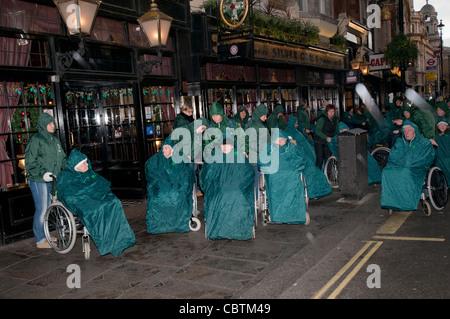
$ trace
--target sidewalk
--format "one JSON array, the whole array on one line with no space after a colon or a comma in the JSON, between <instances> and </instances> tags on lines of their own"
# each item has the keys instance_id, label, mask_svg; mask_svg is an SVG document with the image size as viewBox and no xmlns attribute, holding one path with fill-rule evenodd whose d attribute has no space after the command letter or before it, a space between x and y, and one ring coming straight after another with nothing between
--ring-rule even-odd
<instances>
[{"instance_id":1,"label":"sidewalk","mask_svg":"<svg viewBox=\"0 0 450 319\"><path fill-rule=\"evenodd\" d=\"M315 252L309 256L307 264L314 263L314 256L322 249L331 249L317 239L328 226L337 223L345 223L344 219L365 219L364 214L358 212L359 203L339 200L340 192L335 190L331 195L319 200L311 200L309 206L311 225L269 225L264 228L259 220L255 239L244 241L225 240L215 241L206 239L204 234L203 215L199 215L203 227L198 232L151 235L147 233L145 223L146 201L124 203L124 210L137 239L136 245L128 249L120 256L116 258L110 255L100 256L93 242L91 240L91 258L85 261L79 237L74 248L69 253L62 255L48 249L42 250L36 249L33 238L0 247L0 298L62 298L66 299L91 298L195 298L212 299L235 298L275 298L292 285L292 278L297 279L304 270L297 264L306 256L299 253L314 247ZM71 273L67 271L67 267L72 264L79 265L81 272L81 288L68 288L66 282ZM370 192L364 205L375 205L379 198L379 188L369 187ZM277 273L276 282L270 280L273 273ZM203 205L203 198L199 197L199 210ZM324 236L327 241L331 238Z\"/></svg>"}]
</instances>

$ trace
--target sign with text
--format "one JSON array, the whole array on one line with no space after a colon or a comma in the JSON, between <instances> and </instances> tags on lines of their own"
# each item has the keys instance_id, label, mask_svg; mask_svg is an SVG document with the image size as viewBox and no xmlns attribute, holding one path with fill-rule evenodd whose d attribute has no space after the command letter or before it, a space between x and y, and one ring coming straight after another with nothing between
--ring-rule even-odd
<instances>
[{"instance_id":1,"label":"sign with text","mask_svg":"<svg viewBox=\"0 0 450 319\"><path fill-rule=\"evenodd\" d=\"M391 69L391 65L385 59L385 58L384 54L377 54L375 55L370 55L369 58L370 70L373 71L388 69Z\"/></svg>"},{"instance_id":2,"label":"sign with text","mask_svg":"<svg viewBox=\"0 0 450 319\"><path fill-rule=\"evenodd\" d=\"M313 49L298 46L298 47L283 45L279 45L267 42L258 41L254 41L254 58L283 61L288 62L293 62L305 65L324 67L341 70L345 69L344 56L339 54L335 54L322 51L317 51Z\"/></svg>"}]
</instances>

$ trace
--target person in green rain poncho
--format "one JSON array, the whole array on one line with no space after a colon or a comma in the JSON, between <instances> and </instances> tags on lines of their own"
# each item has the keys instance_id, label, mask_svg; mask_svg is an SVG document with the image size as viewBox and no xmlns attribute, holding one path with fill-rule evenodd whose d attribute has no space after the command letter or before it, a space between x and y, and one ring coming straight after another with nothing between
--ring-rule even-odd
<instances>
[{"instance_id":1,"label":"person in green rain poncho","mask_svg":"<svg viewBox=\"0 0 450 319\"><path fill-rule=\"evenodd\" d=\"M434 141L435 133L435 119L433 115L429 110L412 107L408 104L404 104L401 108L405 119L410 121L417 125L420 134L429 140L434 145L437 143Z\"/></svg>"},{"instance_id":2,"label":"person in green rain poncho","mask_svg":"<svg viewBox=\"0 0 450 319\"><path fill-rule=\"evenodd\" d=\"M90 234L101 256L110 253L117 258L125 249L133 246L136 242L135 234L128 223L121 202L112 192L110 187L111 183L107 180L92 170L90 162L86 155L73 148L67 161L67 165L58 178L57 183L57 195L59 200L73 213L77 215Z\"/></svg>"},{"instance_id":3,"label":"person in green rain poncho","mask_svg":"<svg viewBox=\"0 0 450 319\"><path fill-rule=\"evenodd\" d=\"M311 129L310 120L307 110L309 107L304 99L302 99L298 108L297 109L297 129L301 132L306 136L307 136L311 133Z\"/></svg>"},{"instance_id":4,"label":"person in green rain poncho","mask_svg":"<svg viewBox=\"0 0 450 319\"><path fill-rule=\"evenodd\" d=\"M279 135L275 131L272 137L272 142L264 147L263 152L270 156L270 161L266 163L259 161L258 166L265 178L271 222L276 223L303 224L306 222L306 196L303 181L302 183L301 174L305 167L306 163L304 158L301 153L300 149L291 140L285 132L278 130Z\"/></svg>"},{"instance_id":5,"label":"person in green rain poncho","mask_svg":"<svg viewBox=\"0 0 450 319\"><path fill-rule=\"evenodd\" d=\"M397 139L395 145L391 150L388 159L387 165L382 171L381 190L382 188L380 204L382 208L403 211L416 210L421 196L422 188L427 172L435 157L435 151L429 139L422 136L419 132L418 126L411 121L407 120L403 122L402 133L402 137Z\"/></svg>"},{"instance_id":6,"label":"person in green rain poncho","mask_svg":"<svg viewBox=\"0 0 450 319\"><path fill-rule=\"evenodd\" d=\"M306 183L308 196L310 198L317 199L332 194L332 187L328 182L326 176L323 172L324 171L315 165L316 157L313 142L309 137L305 137L305 135L297 130L295 126L297 118L290 116L288 120L286 130L284 131L286 135L292 137L292 139L296 141L296 144L299 149L302 156L305 161L305 167L303 171L303 175Z\"/></svg>"},{"instance_id":7,"label":"person in green rain poncho","mask_svg":"<svg viewBox=\"0 0 450 319\"><path fill-rule=\"evenodd\" d=\"M54 135L55 129L55 119L47 113L41 113L38 118L37 123L38 134L34 135L30 140L25 151L25 161L27 177L34 202L35 210L33 221L33 230L37 247L40 248L51 248L50 244L47 242L44 231L44 218L47 208L51 204L50 193L53 187L51 181L53 181L52 175L58 176L66 164L66 155L58 138Z\"/></svg>"},{"instance_id":8,"label":"person in green rain poncho","mask_svg":"<svg viewBox=\"0 0 450 319\"><path fill-rule=\"evenodd\" d=\"M246 146L248 149L247 153L249 156L249 160L251 165L256 167L260 152L260 149L266 145L271 142L270 131L266 125L268 110L265 104L261 104L256 107L248 124L245 133L247 134L246 139Z\"/></svg>"},{"instance_id":9,"label":"person in green rain poncho","mask_svg":"<svg viewBox=\"0 0 450 319\"><path fill-rule=\"evenodd\" d=\"M242 140L242 143L239 143L240 151L246 151L243 149L244 145L245 134L244 131L233 119L229 119L225 113L222 105L217 102L213 102L210 108L209 112L211 119L210 123L204 134L204 158L208 157L213 151L215 147L221 144L224 134L231 135L236 135L238 139Z\"/></svg>"},{"instance_id":10,"label":"person in green rain poncho","mask_svg":"<svg viewBox=\"0 0 450 319\"><path fill-rule=\"evenodd\" d=\"M174 143L169 136L163 141L162 150L148 159L145 165L145 169L147 185L147 206L146 223L148 233L154 234L174 232L186 233L190 231L189 224L193 209L193 186L195 182L195 178L193 165L187 158L181 158L175 162L172 156Z\"/></svg>"},{"instance_id":11,"label":"person in green rain poncho","mask_svg":"<svg viewBox=\"0 0 450 319\"><path fill-rule=\"evenodd\" d=\"M447 120L443 119L438 122L436 126L437 130L436 131L435 140L438 145L436 149L436 154L435 165L441 169L444 173L448 184L450 184L450 130L449 123Z\"/></svg>"},{"instance_id":12,"label":"person in green rain poncho","mask_svg":"<svg viewBox=\"0 0 450 319\"><path fill-rule=\"evenodd\" d=\"M247 123L248 125L249 119L249 114L247 109L244 105L240 105L238 109L235 117L234 120L236 123L238 125L243 129L245 130Z\"/></svg>"},{"instance_id":13,"label":"person in green rain poncho","mask_svg":"<svg viewBox=\"0 0 450 319\"><path fill-rule=\"evenodd\" d=\"M446 101L442 101L438 103L436 107L437 121L441 121L443 120L449 122L450 112L448 105Z\"/></svg>"},{"instance_id":14,"label":"person in green rain poncho","mask_svg":"<svg viewBox=\"0 0 450 319\"><path fill-rule=\"evenodd\" d=\"M229 137L222 139L222 145L214 150L215 161L206 161L200 173L200 185L204 192L204 207L203 214L205 219L206 237L210 239L226 239L247 240L253 238L254 214L254 190L253 186L254 176L254 170L250 165L245 155L235 149L233 139Z\"/></svg>"},{"instance_id":15,"label":"person in green rain poncho","mask_svg":"<svg viewBox=\"0 0 450 319\"><path fill-rule=\"evenodd\" d=\"M267 126L269 130L276 128L278 128L282 130L286 129L286 121L284 115L284 110L282 105L278 104L279 105L276 105L272 112L269 116L267 120Z\"/></svg>"}]
</instances>

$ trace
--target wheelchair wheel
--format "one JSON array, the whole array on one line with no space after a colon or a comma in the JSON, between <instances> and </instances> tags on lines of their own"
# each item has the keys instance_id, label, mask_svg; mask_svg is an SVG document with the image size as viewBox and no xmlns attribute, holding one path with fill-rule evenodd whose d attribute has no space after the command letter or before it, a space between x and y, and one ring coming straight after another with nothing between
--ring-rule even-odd
<instances>
[{"instance_id":1,"label":"wheelchair wheel","mask_svg":"<svg viewBox=\"0 0 450 319\"><path fill-rule=\"evenodd\" d=\"M191 217L189 224L189 227L191 231L197 231L201 228L201 224L200 220L196 217Z\"/></svg>"},{"instance_id":2,"label":"wheelchair wheel","mask_svg":"<svg viewBox=\"0 0 450 319\"><path fill-rule=\"evenodd\" d=\"M388 161L390 150L388 147L383 146L379 146L372 150L371 154L377 162L381 171L385 167Z\"/></svg>"},{"instance_id":3,"label":"wheelchair wheel","mask_svg":"<svg viewBox=\"0 0 450 319\"><path fill-rule=\"evenodd\" d=\"M90 250L91 252L90 245L90 241L89 236L84 236L82 237L83 247L83 252L86 260L89 260L90 258Z\"/></svg>"},{"instance_id":4,"label":"wheelchair wheel","mask_svg":"<svg viewBox=\"0 0 450 319\"><path fill-rule=\"evenodd\" d=\"M334 156L330 156L327 160L324 167L324 172L326 176L328 182L332 187L333 188L339 188L338 175L337 158Z\"/></svg>"},{"instance_id":5,"label":"wheelchair wheel","mask_svg":"<svg viewBox=\"0 0 450 319\"><path fill-rule=\"evenodd\" d=\"M431 212L432 212L430 203L429 202L425 200L421 200L422 210L422 211L425 215L426 216L431 216Z\"/></svg>"},{"instance_id":6,"label":"wheelchair wheel","mask_svg":"<svg viewBox=\"0 0 450 319\"><path fill-rule=\"evenodd\" d=\"M427 186L429 198L432 206L437 210L442 210L446 206L448 199L448 185L444 174L440 168L435 166L431 168L428 174L427 179Z\"/></svg>"},{"instance_id":7,"label":"wheelchair wheel","mask_svg":"<svg viewBox=\"0 0 450 319\"><path fill-rule=\"evenodd\" d=\"M53 203L47 209L44 220L44 229L45 235L51 247L57 252L61 254L67 253L74 247L77 232L75 220L71 212L64 207L61 203Z\"/></svg>"},{"instance_id":8,"label":"wheelchair wheel","mask_svg":"<svg viewBox=\"0 0 450 319\"><path fill-rule=\"evenodd\" d=\"M305 225L309 225L310 223L310 216L307 210L306 213L306 220L304 224Z\"/></svg>"}]
</instances>

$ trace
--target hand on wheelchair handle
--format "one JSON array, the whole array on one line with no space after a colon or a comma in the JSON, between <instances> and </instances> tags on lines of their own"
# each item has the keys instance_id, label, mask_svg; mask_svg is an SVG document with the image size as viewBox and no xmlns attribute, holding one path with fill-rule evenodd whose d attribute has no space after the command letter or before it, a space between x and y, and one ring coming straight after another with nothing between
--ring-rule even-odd
<instances>
[{"instance_id":1,"label":"hand on wheelchair handle","mask_svg":"<svg viewBox=\"0 0 450 319\"><path fill-rule=\"evenodd\" d=\"M49 182L54 181L52 180L56 178L56 177L53 173L49 172L46 172L43 177L43 180L47 182Z\"/></svg>"}]
</instances>

